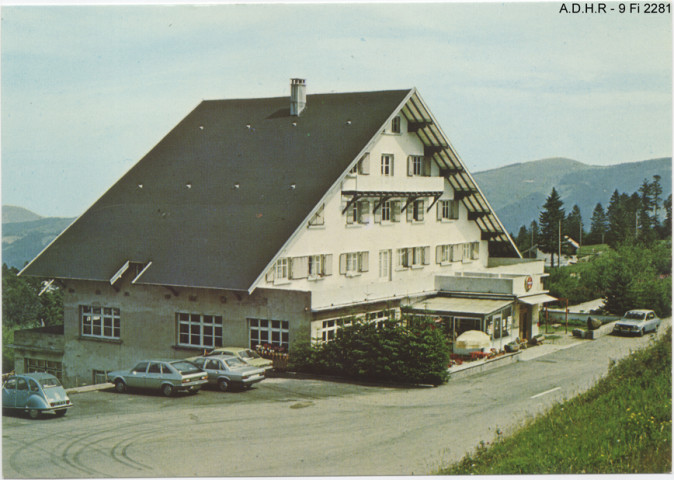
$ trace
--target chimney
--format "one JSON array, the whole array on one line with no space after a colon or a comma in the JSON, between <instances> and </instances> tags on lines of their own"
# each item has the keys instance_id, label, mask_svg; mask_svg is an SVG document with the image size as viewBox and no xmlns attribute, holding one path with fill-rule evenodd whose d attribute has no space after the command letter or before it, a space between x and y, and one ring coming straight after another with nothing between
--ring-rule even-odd
<instances>
[{"instance_id":1,"label":"chimney","mask_svg":"<svg viewBox=\"0 0 674 480\"><path fill-rule=\"evenodd\" d=\"M290 110L291 116L299 116L304 109L306 105L306 86L305 79L293 78L291 81Z\"/></svg>"}]
</instances>

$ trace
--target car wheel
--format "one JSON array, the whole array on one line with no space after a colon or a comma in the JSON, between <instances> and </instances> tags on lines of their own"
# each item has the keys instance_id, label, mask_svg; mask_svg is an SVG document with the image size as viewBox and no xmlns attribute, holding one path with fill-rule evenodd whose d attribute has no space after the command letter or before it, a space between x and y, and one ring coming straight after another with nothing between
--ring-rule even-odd
<instances>
[{"instance_id":1,"label":"car wheel","mask_svg":"<svg viewBox=\"0 0 674 480\"><path fill-rule=\"evenodd\" d=\"M126 384L120 379L118 379L115 383L115 391L119 393L125 393L127 388L126 389Z\"/></svg>"},{"instance_id":2,"label":"car wheel","mask_svg":"<svg viewBox=\"0 0 674 480\"><path fill-rule=\"evenodd\" d=\"M36 419L38 418L40 414L39 410L35 409L29 409L28 413L30 418L32 419Z\"/></svg>"},{"instance_id":3,"label":"car wheel","mask_svg":"<svg viewBox=\"0 0 674 480\"><path fill-rule=\"evenodd\" d=\"M173 394L173 386L169 384L164 384L162 387L162 392L164 396L169 397Z\"/></svg>"},{"instance_id":4,"label":"car wheel","mask_svg":"<svg viewBox=\"0 0 674 480\"><path fill-rule=\"evenodd\" d=\"M64 410L59 410L55 412L56 416L58 417L62 417L66 415L67 411L66 409L62 409Z\"/></svg>"},{"instance_id":5,"label":"car wheel","mask_svg":"<svg viewBox=\"0 0 674 480\"><path fill-rule=\"evenodd\" d=\"M228 390L229 388L229 384L226 379L220 379L218 382L218 388L222 391L224 392Z\"/></svg>"}]
</instances>

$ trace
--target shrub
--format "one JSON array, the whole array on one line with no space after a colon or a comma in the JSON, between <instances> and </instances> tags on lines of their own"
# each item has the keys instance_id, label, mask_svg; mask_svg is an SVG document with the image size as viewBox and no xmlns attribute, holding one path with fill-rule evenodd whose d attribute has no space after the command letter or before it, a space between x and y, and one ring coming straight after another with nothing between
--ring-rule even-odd
<instances>
[{"instance_id":1,"label":"shrub","mask_svg":"<svg viewBox=\"0 0 674 480\"><path fill-rule=\"evenodd\" d=\"M357 320L353 320L350 325L343 326L337 331L335 340L325 343L317 343L301 342L294 344L291 351L290 366L297 371L342 376L360 379L371 379L414 384L424 383L439 385L447 380L447 367L449 360L449 346L444 334L431 323L423 322L413 325L406 325L404 321L386 321L379 324Z\"/></svg>"}]
</instances>

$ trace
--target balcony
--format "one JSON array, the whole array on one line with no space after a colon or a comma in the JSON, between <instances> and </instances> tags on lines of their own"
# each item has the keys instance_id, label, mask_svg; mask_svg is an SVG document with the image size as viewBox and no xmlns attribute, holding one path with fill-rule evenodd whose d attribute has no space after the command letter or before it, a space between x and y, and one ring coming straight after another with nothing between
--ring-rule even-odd
<instances>
[{"instance_id":1,"label":"balcony","mask_svg":"<svg viewBox=\"0 0 674 480\"><path fill-rule=\"evenodd\" d=\"M384 176L376 175L357 175L346 178L342 183L342 192L394 192L403 194L417 192L427 192L431 194L435 192L443 192L445 187L444 185L445 177L408 176L402 177L388 176Z\"/></svg>"}]
</instances>

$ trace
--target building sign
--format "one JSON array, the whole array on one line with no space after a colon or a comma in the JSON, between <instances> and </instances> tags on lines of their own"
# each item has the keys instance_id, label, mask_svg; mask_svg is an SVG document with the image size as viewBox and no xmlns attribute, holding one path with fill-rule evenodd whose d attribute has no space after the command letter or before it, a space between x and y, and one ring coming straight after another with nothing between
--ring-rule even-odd
<instances>
[{"instance_id":1,"label":"building sign","mask_svg":"<svg viewBox=\"0 0 674 480\"><path fill-rule=\"evenodd\" d=\"M531 276L527 276L525 280L525 287L526 291L530 291L533 286L533 280Z\"/></svg>"}]
</instances>

